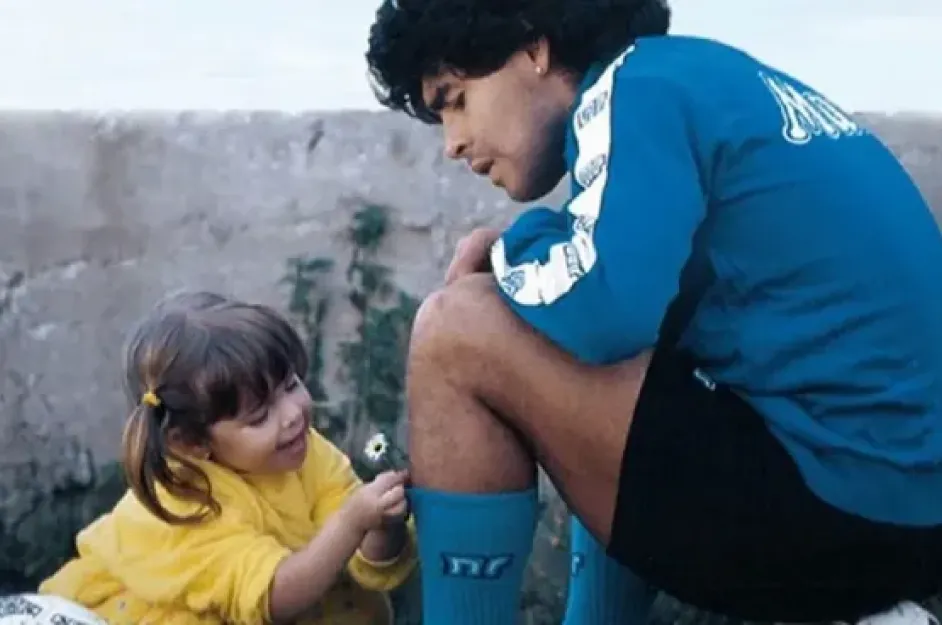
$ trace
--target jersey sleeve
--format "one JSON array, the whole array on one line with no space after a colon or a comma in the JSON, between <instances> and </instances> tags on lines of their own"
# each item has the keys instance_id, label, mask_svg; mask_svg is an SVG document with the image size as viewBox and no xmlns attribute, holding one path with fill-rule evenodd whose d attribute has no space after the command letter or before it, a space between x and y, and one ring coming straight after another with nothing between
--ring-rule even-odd
<instances>
[{"instance_id":1,"label":"jersey sleeve","mask_svg":"<svg viewBox=\"0 0 942 625\"><path fill-rule=\"evenodd\" d=\"M525 212L507 229L491 249L491 263L499 289L513 310L528 324L576 358L592 364L604 364L630 358L655 344L666 309L678 292L681 272L691 252L694 234L706 214L706 201L689 101L675 82L649 75L623 75L622 57L604 71L596 83L584 92L572 118L575 155L572 171L574 194L562 212L538 207Z\"/></svg>"}]
</instances>

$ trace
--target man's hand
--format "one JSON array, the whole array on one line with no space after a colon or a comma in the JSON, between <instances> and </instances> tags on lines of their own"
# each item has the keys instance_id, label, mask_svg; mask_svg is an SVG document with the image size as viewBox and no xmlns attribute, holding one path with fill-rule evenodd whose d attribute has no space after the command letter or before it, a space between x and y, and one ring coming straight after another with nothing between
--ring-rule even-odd
<instances>
[{"instance_id":1,"label":"man's hand","mask_svg":"<svg viewBox=\"0 0 942 625\"><path fill-rule=\"evenodd\" d=\"M490 271L490 251L492 246L500 237L502 231L494 228L477 228L458 242L454 255L445 275L445 284L448 285L462 277L475 273Z\"/></svg>"}]
</instances>

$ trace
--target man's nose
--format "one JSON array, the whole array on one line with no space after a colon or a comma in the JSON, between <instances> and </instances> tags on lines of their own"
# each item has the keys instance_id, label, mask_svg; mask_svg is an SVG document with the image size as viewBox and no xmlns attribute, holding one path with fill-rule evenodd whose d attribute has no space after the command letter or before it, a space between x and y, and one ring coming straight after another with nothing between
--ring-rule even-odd
<instances>
[{"instance_id":1,"label":"man's nose","mask_svg":"<svg viewBox=\"0 0 942 625\"><path fill-rule=\"evenodd\" d=\"M450 159L459 159L464 158L467 152L468 142L466 135L456 124L446 124L444 126L444 134L445 138L444 149L445 156Z\"/></svg>"}]
</instances>

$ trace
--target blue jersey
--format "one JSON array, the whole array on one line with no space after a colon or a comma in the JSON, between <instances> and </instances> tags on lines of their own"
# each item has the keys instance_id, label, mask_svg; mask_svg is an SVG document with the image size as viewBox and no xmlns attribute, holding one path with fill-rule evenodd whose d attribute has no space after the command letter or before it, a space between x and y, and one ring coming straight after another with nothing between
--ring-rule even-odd
<instances>
[{"instance_id":1,"label":"blue jersey","mask_svg":"<svg viewBox=\"0 0 942 625\"><path fill-rule=\"evenodd\" d=\"M679 292L681 272L690 258L704 259L712 277L679 344L695 354L708 376L733 388L766 419L771 430L795 460L811 490L836 507L875 520L914 525L942 524L942 236L923 197L892 153L850 115L818 91L732 47L700 38L668 36L641 39L607 65L588 72L572 111L567 148L573 195L562 211L536 207L523 213L492 249L492 265L504 297L516 313L555 344L587 363L608 363L631 358L656 344L666 308Z\"/></svg>"}]
</instances>

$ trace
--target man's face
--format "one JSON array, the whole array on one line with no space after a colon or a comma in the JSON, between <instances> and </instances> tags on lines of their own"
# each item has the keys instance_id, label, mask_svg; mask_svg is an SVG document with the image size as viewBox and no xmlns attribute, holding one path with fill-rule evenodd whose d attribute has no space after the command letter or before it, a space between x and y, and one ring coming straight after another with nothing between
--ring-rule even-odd
<instances>
[{"instance_id":1,"label":"man's face","mask_svg":"<svg viewBox=\"0 0 942 625\"><path fill-rule=\"evenodd\" d=\"M493 184L504 189L511 199L521 202L534 200L550 192L565 173L564 148L566 119L575 93L563 79L548 73L546 69L534 63L533 57L523 51L513 56L504 67L483 77L468 78L449 71L426 79L423 83L423 96L428 107L440 114L444 131L445 153L449 158L465 160L474 172L488 177Z\"/></svg>"}]
</instances>

